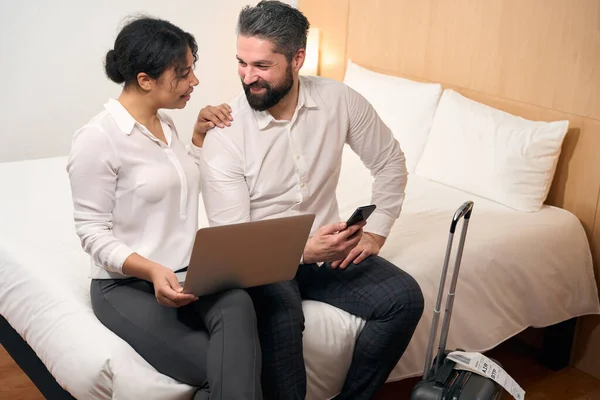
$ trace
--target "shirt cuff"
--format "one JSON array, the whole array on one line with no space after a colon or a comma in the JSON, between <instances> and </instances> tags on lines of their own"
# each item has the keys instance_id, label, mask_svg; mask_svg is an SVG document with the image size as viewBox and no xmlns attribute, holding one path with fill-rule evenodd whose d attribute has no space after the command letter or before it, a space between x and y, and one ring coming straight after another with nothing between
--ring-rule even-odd
<instances>
[{"instance_id":1,"label":"shirt cuff","mask_svg":"<svg viewBox=\"0 0 600 400\"><path fill-rule=\"evenodd\" d=\"M300 261L300 265L303 265L304 264L303 259L303 255L302 253ZM319 267L323 266L324 262L316 262L315 265L316 263Z\"/></svg>"},{"instance_id":2,"label":"shirt cuff","mask_svg":"<svg viewBox=\"0 0 600 400\"><path fill-rule=\"evenodd\" d=\"M395 220L379 210L375 210L372 214L367 221L367 223L363 229L363 231L379 235L385 237L389 236L389 234L394 224Z\"/></svg>"},{"instance_id":3,"label":"shirt cuff","mask_svg":"<svg viewBox=\"0 0 600 400\"><path fill-rule=\"evenodd\" d=\"M123 265L125 261L134 251L126 245L121 244L113 250L110 254L107 262L102 267L111 272L116 272L121 274L126 275L123 271Z\"/></svg>"},{"instance_id":4,"label":"shirt cuff","mask_svg":"<svg viewBox=\"0 0 600 400\"><path fill-rule=\"evenodd\" d=\"M197 157L201 157L203 154L203 148L201 147L196 146L193 142L190 142L189 147L189 151L193 156Z\"/></svg>"}]
</instances>

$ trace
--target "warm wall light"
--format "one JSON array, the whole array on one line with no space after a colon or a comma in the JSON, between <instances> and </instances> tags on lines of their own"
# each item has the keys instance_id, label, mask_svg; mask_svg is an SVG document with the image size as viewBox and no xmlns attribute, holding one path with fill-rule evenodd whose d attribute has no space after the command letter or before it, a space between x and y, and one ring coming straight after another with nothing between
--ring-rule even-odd
<instances>
[{"instance_id":1,"label":"warm wall light","mask_svg":"<svg viewBox=\"0 0 600 400\"><path fill-rule=\"evenodd\" d=\"M320 33L318 28L311 27L308 32L307 41L306 56L303 67L300 71L301 74L306 75L318 75L319 57L319 51Z\"/></svg>"}]
</instances>

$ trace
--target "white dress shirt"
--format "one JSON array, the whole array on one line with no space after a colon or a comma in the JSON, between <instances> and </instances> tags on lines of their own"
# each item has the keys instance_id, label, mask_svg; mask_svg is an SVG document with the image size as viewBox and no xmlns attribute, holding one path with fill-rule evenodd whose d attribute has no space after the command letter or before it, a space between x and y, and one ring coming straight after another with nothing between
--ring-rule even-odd
<instances>
[{"instance_id":1,"label":"white dress shirt","mask_svg":"<svg viewBox=\"0 0 600 400\"><path fill-rule=\"evenodd\" d=\"M159 140L145 127L137 122L117 100L110 99L103 110L74 134L67 169L70 180L73 199L75 226L84 250L91 255L91 278L124 278L122 267L126 258L135 252L172 270L178 270L188 265L198 223L200 173L197 163L180 141L175 127L171 119L160 111L158 115L168 144ZM177 276L182 281L185 273Z\"/></svg>"},{"instance_id":2,"label":"white dress shirt","mask_svg":"<svg viewBox=\"0 0 600 400\"><path fill-rule=\"evenodd\" d=\"M364 230L387 237L401 210L407 178L404 155L390 130L381 120L371 105L359 94L342 83L318 77L300 76L298 104L290 121L277 121L267 111L259 112L251 109L243 92L231 104L234 120L230 127L209 130L202 149L193 147L193 154L198 158L202 173L202 194L210 225L219 225L308 213L317 214L310 234L323 225L340 222L336 192L341 166L343 148L346 143L359 155L374 177L372 199L377 208L368 221Z\"/></svg>"}]
</instances>

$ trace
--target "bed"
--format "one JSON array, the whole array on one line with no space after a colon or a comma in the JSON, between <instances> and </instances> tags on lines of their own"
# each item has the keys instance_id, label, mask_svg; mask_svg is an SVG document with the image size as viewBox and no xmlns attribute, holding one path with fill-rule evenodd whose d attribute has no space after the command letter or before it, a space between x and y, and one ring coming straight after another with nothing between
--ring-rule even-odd
<instances>
[{"instance_id":1,"label":"bed","mask_svg":"<svg viewBox=\"0 0 600 400\"><path fill-rule=\"evenodd\" d=\"M411 174L403 210L381 254L416 277L425 294L426 310L408 350L390 376L390 382L422 373L427 336L451 217L456 208L466 200L472 200L475 204L468 235L448 346L477 351L489 349L529 327L544 327L582 315L600 312L589 247L582 225L573 214L553 206L545 206L537 213L522 213L497 203ZM92 311L89 298L88 259L81 249L72 224L72 208L64 157L0 164L0 180L5 188L0 204L0 313L32 349L62 389L77 399L87 399L189 399L193 389L158 373L124 342L98 322ZM306 315L305 350L310 399L332 398L341 387L350 360L354 339L364 324L362 320L325 304L306 301L304 307ZM349 215L354 207L369 202L370 176L353 152L345 151L339 193L341 215ZM200 213L200 225L206 225L205 213Z\"/></svg>"}]
</instances>

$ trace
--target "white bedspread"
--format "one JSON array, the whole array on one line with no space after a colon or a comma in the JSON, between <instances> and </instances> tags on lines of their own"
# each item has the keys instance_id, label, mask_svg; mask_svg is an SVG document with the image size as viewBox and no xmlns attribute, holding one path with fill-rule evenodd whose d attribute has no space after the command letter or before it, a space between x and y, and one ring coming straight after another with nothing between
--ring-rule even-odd
<instances>
[{"instance_id":1,"label":"white bedspread","mask_svg":"<svg viewBox=\"0 0 600 400\"><path fill-rule=\"evenodd\" d=\"M474 351L486 350L530 326L542 327L584 314L600 313L600 308L586 237L577 219L566 211L550 207L533 214L518 213L499 205L411 175L403 212L381 254L413 275L421 285L426 298L426 310L408 350L391 375L390 381L421 374L430 324L451 217L458 206L466 200L473 200L475 205L466 243L448 345ZM72 208L64 157L50 159L0 164L1 197L0 202L0 312L26 340L62 386L79 399L189 399L193 389L158 373L124 342L98 322L92 311L89 298L88 259L80 248L72 223ZM334 396L340 389L351 358L354 340L362 327L363 321L331 306L307 301L304 306L306 316L305 349L310 399L325 399ZM370 176L350 152L346 157L338 194L343 218L349 217L355 206L370 203ZM201 212L200 221L205 226L205 216Z\"/></svg>"}]
</instances>

